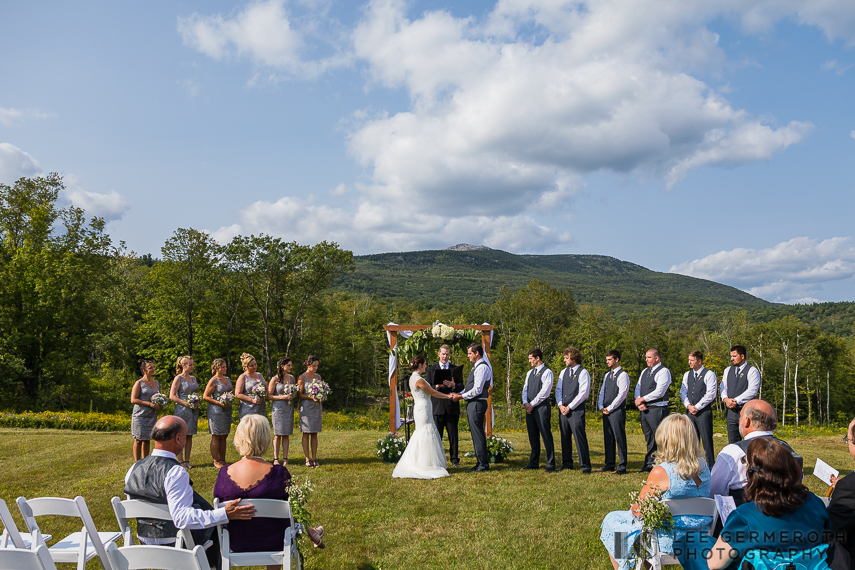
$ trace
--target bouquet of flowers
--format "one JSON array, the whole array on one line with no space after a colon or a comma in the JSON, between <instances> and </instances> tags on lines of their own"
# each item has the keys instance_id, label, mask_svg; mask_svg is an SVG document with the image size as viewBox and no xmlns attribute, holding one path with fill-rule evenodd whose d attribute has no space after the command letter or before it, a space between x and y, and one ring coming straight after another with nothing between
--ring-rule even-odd
<instances>
[{"instance_id":1,"label":"bouquet of flowers","mask_svg":"<svg viewBox=\"0 0 855 570\"><path fill-rule=\"evenodd\" d=\"M634 509L642 524L641 530L629 534L626 539L633 542L628 547L627 563L631 564L635 562L637 567L642 567L643 563L651 549L651 540L658 531L670 532L673 528L674 524L673 516L667 506L661 501L663 493L658 485L654 485L644 498L637 498L636 494L630 491L629 495L631 500L635 500Z\"/></svg>"},{"instance_id":2,"label":"bouquet of flowers","mask_svg":"<svg viewBox=\"0 0 855 570\"><path fill-rule=\"evenodd\" d=\"M289 396L293 400L298 393L298 385L291 383L285 383L284 386L283 395Z\"/></svg>"},{"instance_id":3,"label":"bouquet of flowers","mask_svg":"<svg viewBox=\"0 0 855 570\"><path fill-rule=\"evenodd\" d=\"M201 401L201 397L197 393L193 393L187 396L186 401L189 408L194 409L198 408Z\"/></svg>"},{"instance_id":4,"label":"bouquet of flowers","mask_svg":"<svg viewBox=\"0 0 855 570\"><path fill-rule=\"evenodd\" d=\"M331 390L330 386L326 382L315 379L305 385L305 393L320 402L327 400Z\"/></svg>"},{"instance_id":5,"label":"bouquet of flowers","mask_svg":"<svg viewBox=\"0 0 855 570\"><path fill-rule=\"evenodd\" d=\"M497 436L490 436L486 438L488 454L491 456L491 463L495 457L495 461L501 461L509 455L514 450L512 442L504 438L501 438Z\"/></svg>"},{"instance_id":6,"label":"bouquet of flowers","mask_svg":"<svg viewBox=\"0 0 855 570\"><path fill-rule=\"evenodd\" d=\"M250 394L254 397L265 399L266 395L266 388L263 383L256 384L250 391Z\"/></svg>"},{"instance_id":7,"label":"bouquet of flowers","mask_svg":"<svg viewBox=\"0 0 855 570\"><path fill-rule=\"evenodd\" d=\"M218 401L226 407L230 407L235 399L235 396L234 392L225 392L218 397Z\"/></svg>"},{"instance_id":8,"label":"bouquet of flowers","mask_svg":"<svg viewBox=\"0 0 855 570\"><path fill-rule=\"evenodd\" d=\"M308 500L315 489L307 476L303 483L293 483L286 488L292 513L295 523L295 531L300 536L305 534L306 530L310 525L310 521L311 515L307 507ZM301 555L304 555L302 542L298 542L298 549L300 549Z\"/></svg>"},{"instance_id":9,"label":"bouquet of flowers","mask_svg":"<svg viewBox=\"0 0 855 570\"><path fill-rule=\"evenodd\" d=\"M399 435L390 433L386 436L377 440L377 450L376 455L387 462L397 462L400 458L406 448L407 444L403 437Z\"/></svg>"},{"instance_id":10,"label":"bouquet of flowers","mask_svg":"<svg viewBox=\"0 0 855 570\"><path fill-rule=\"evenodd\" d=\"M161 407L161 408L167 405L170 401L166 395L162 393L156 393L152 395L151 400L152 403Z\"/></svg>"},{"instance_id":11,"label":"bouquet of flowers","mask_svg":"<svg viewBox=\"0 0 855 570\"><path fill-rule=\"evenodd\" d=\"M450 326L442 324L438 321L435 321L431 328L431 335L435 338L439 338L443 340L449 341L454 339L455 335L455 329Z\"/></svg>"},{"instance_id":12,"label":"bouquet of flowers","mask_svg":"<svg viewBox=\"0 0 855 570\"><path fill-rule=\"evenodd\" d=\"M411 407L414 405L414 398L412 394L408 392L404 394L404 401L406 406Z\"/></svg>"}]
</instances>

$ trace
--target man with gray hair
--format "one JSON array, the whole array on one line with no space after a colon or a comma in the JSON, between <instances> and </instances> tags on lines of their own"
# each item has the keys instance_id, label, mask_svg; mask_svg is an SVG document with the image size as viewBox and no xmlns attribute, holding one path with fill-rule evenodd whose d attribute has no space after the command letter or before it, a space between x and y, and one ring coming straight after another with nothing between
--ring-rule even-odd
<instances>
[{"instance_id":1,"label":"man with gray hair","mask_svg":"<svg viewBox=\"0 0 855 570\"><path fill-rule=\"evenodd\" d=\"M212 535L213 527L228 520L249 520L255 513L255 508L250 505L239 506L240 499L230 501L223 507L215 509L197 493L193 489L188 473L178 462L176 456L185 447L187 427L180 417L168 415L158 420L151 432L151 438L155 443L155 449L150 455L134 463L126 474L124 491L128 498L168 506L172 522L150 519L138 519L137 533L141 543L158 545L175 544L178 528L190 529L194 542L201 545L210 538L216 543L207 550L209 565L220 568L221 559L216 535Z\"/></svg>"},{"instance_id":2,"label":"man with gray hair","mask_svg":"<svg viewBox=\"0 0 855 570\"><path fill-rule=\"evenodd\" d=\"M717 495L732 496L737 507L744 503L743 494L744 488L747 484L747 472L746 453L748 445L756 437L769 437L777 440L790 450L801 467L803 467L803 458L793 450L786 442L774 437L773 433L777 426L778 422L775 410L767 401L755 399L747 402L741 409L739 420L739 431L742 441L725 446L718 455L711 473L710 488L710 497L713 498Z\"/></svg>"}]
</instances>

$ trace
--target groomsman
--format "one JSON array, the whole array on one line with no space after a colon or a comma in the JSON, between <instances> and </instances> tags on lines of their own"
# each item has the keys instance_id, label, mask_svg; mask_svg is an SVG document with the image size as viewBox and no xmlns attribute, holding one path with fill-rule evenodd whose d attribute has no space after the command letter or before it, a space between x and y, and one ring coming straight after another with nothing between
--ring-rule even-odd
<instances>
[{"instance_id":1,"label":"groomsman","mask_svg":"<svg viewBox=\"0 0 855 570\"><path fill-rule=\"evenodd\" d=\"M688 356L689 371L684 374L680 390L680 397L688 412L688 416L695 428L703 445L707 464L711 471L714 464L715 456L713 446L713 426L711 405L715 400L717 388L717 379L714 372L704 367L703 362L703 353L695 349Z\"/></svg>"},{"instance_id":2,"label":"groomsman","mask_svg":"<svg viewBox=\"0 0 855 570\"><path fill-rule=\"evenodd\" d=\"M449 345L443 344L438 351L439 362L427 368L426 375L426 382L438 391L446 394L454 392L459 393L465 389L462 379L462 368L453 366L450 360L451 349ZM458 444L458 426L460 415L460 404L451 400L432 397L433 417L441 439L445 429L448 433L450 463L455 467L459 467ZM442 370L446 370L449 372L438 372Z\"/></svg>"},{"instance_id":3,"label":"groomsman","mask_svg":"<svg viewBox=\"0 0 855 570\"><path fill-rule=\"evenodd\" d=\"M746 363L746 348L741 345L734 345L730 351L732 366L725 369L721 384L721 394L722 400L726 407L726 414L728 438L728 443L736 443L742 440L739 430L739 419L742 408L747 402L755 398L758 392L761 380L759 372L756 368Z\"/></svg>"},{"instance_id":4,"label":"groomsman","mask_svg":"<svg viewBox=\"0 0 855 570\"><path fill-rule=\"evenodd\" d=\"M553 384L553 372L543 364L543 352L537 347L528 353L529 364L533 367L527 374L523 388L522 399L526 414L526 425L530 441L531 451L529 462L523 469L538 469L540 457L540 440L542 437L546 453L546 473L555 473L555 465L554 444L551 429L551 411L550 396Z\"/></svg>"},{"instance_id":5,"label":"groomsman","mask_svg":"<svg viewBox=\"0 0 855 570\"><path fill-rule=\"evenodd\" d=\"M600 471L605 472L614 471L618 475L625 475L627 463L627 445L625 429L626 413L626 398L629 390L630 382L629 376L620 366L621 353L617 350L610 350L606 357L606 363L610 370L606 375L598 399L598 408L603 414L603 420L605 465ZM615 471L615 445L620 459Z\"/></svg>"},{"instance_id":6,"label":"groomsman","mask_svg":"<svg viewBox=\"0 0 855 570\"><path fill-rule=\"evenodd\" d=\"M590 391L591 381L589 372L581 366L581 353L576 347L570 347L564 350L563 356L566 367L560 374L555 393L559 412L559 423L562 451L562 469L573 469L573 439L575 439L582 474L591 474L591 465L585 427L586 404Z\"/></svg>"},{"instance_id":7,"label":"groomsman","mask_svg":"<svg viewBox=\"0 0 855 570\"><path fill-rule=\"evenodd\" d=\"M642 373L636 386L635 393L635 404L641 413L641 426L647 445L647 452L645 458L644 465L638 472L650 472L654 466L654 455L656 450L655 435L657 429L662 420L670 413L669 406L668 389L672 380L670 371L662 365L660 353L657 349L651 348L646 353L646 361L648 366Z\"/></svg>"}]
</instances>

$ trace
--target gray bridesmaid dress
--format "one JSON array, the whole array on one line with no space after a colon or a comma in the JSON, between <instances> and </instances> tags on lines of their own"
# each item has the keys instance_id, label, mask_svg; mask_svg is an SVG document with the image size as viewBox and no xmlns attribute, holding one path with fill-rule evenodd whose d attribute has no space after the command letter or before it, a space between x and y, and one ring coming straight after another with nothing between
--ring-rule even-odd
<instances>
[{"instance_id":1,"label":"gray bridesmaid dress","mask_svg":"<svg viewBox=\"0 0 855 570\"><path fill-rule=\"evenodd\" d=\"M322 404L310 399L301 399L299 408L300 422L300 428L302 433L320 433L322 430ZM310 381L309 379L304 376L304 385Z\"/></svg>"},{"instance_id":2,"label":"gray bridesmaid dress","mask_svg":"<svg viewBox=\"0 0 855 570\"><path fill-rule=\"evenodd\" d=\"M232 405L229 405L224 408L220 406L208 403L207 412L207 416L209 424L209 432L213 435L227 435L230 433L232 420ZM215 387L211 397L217 401L222 394L232 391L232 386L229 378L225 377L225 385L215 378Z\"/></svg>"},{"instance_id":3,"label":"gray bridesmaid dress","mask_svg":"<svg viewBox=\"0 0 855 570\"><path fill-rule=\"evenodd\" d=\"M239 410L239 417L240 419L249 414L258 414L266 417L266 400L261 402L260 404L250 404L240 399ZM244 384L244 394L251 397L251 390L257 385L265 385L263 377L260 381L244 375L245 379Z\"/></svg>"},{"instance_id":4,"label":"gray bridesmaid dress","mask_svg":"<svg viewBox=\"0 0 855 570\"><path fill-rule=\"evenodd\" d=\"M294 424L294 407L292 401L284 400L272 400L272 417L273 431L275 436L289 436L293 434ZM286 384L277 380L273 395L279 396L284 395ZM296 397L296 392L292 397Z\"/></svg>"},{"instance_id":5,"label":"gray bridesmaid dress","mask_svg":"<svg viewBox=\"0 0 855 570\"><path fill-rule=\"evenodd\" d=\"M196 434L198 425L198 418L199 412L198 408L194 410L185 406L176 403L175 408L174 415L184 420L187 425L187 435L191 436ZM179 388L176 395L185 402L191 393L199 393L199 385L195 378L191 376L189 381L179 374L176 378L180 380Z\"/></svg>"},{"instance_id":6,"label":"gray bridesmaid dress","mask_svg":"<svg viewBox=\"0 0 855 570\"><path fill-rule=\"evenodd\" d=\"M158 410L147 406L142 406L135 404L133 408L132 417L131 429L133 437L139 441L150 441L150 433L156 422ZM139 399L150 403L153 395L159 392L159 384L155 379L155 388L149 388L145 382L140 381L140 390Z\"/></svg>"}]
</instances>

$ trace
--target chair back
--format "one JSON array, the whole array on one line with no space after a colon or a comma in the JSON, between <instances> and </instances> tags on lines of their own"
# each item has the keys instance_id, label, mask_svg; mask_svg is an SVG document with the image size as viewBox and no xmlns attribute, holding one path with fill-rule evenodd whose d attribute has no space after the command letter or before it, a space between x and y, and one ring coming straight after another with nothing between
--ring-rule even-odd
<instances>
[{"instance_id":1,"label":"chair back","mask_svg":"<svg viewBox=\"0 0 855 570\"><path fill-rule=\"evenodd\" d=\"M5 548L12 546L15 548L23 549L28 548L18 530L14 520L5 502L0 498L0 518L5 529L0 537L0 547Z\"/></svg>"},{"instance_id":2,"label":"chair back","mask_svg":"<svg viewBox=\"0 0 855 570\"><path fill-rule=\"evenodd\" d=\"M718 513L716 503L714 499L702 497L692 497L694 498L672 499L664 499L663 502L669 509L673 516L682 516L686 515L710 517L712 518L708 532L711 534L718 517Z\"/></svg>"},{"instance_id":3,"label":"chair back","mask_svg":"<svg viewBox=\"0 0 855 570\"><path fill-rule=\"evenodd\" d=\"M295 524L289 501L273 499L242 499L240 505L253 505L256 510L255 517L288 519L290 524L283 537L283 546L281 551L267 552L249 552L235 553L231 551L228 529L223 523L217 526L222 552L222 565L224 569L237 566L282 565L285 570L289 570L292 566L299 570L301 566L300 556L296 545ZM216 497L214 503L215 510L224 504Z\"/></svg>"},{"instance_id":4,"label":"chair back","mask_svg":"<svg viewBox=\"0 0 855 570\"><path fill-rule=\"evenodd\" d=\"M114 570L133 570L142 569L165 570L210 570L204 550L201 546L197 546L190 550L185 550L167 546L144 545L117 547L115 543L111 543L107 549Z\"/></svg>"},{"instance_id":5,"label":"chair back","mask_svg":"<svg viewBox=\"0 0 855 570\"><path fill-rule=\"evenodd\" d=\"M0 548L0 568L20 570L57 570L45 544L41 543L36 546L34 550L14 548Z\"/></svg>"},{"instance_id":6,"label":"chair back","mask_svg":"<svg viewBox=\"0 0 855 570\"><path fill-rule=\"evenodd\" d=\"M122 500L118 497L112 497L111 503L122 533L124 546L134 545L133 533L129 523L129 519L143 518L173 521L167 505L153 503L132 499ZM179 528L175 546L179 548L186 548L192 550L196 545L189 530Z\"/></svg>"}]
</instances>

